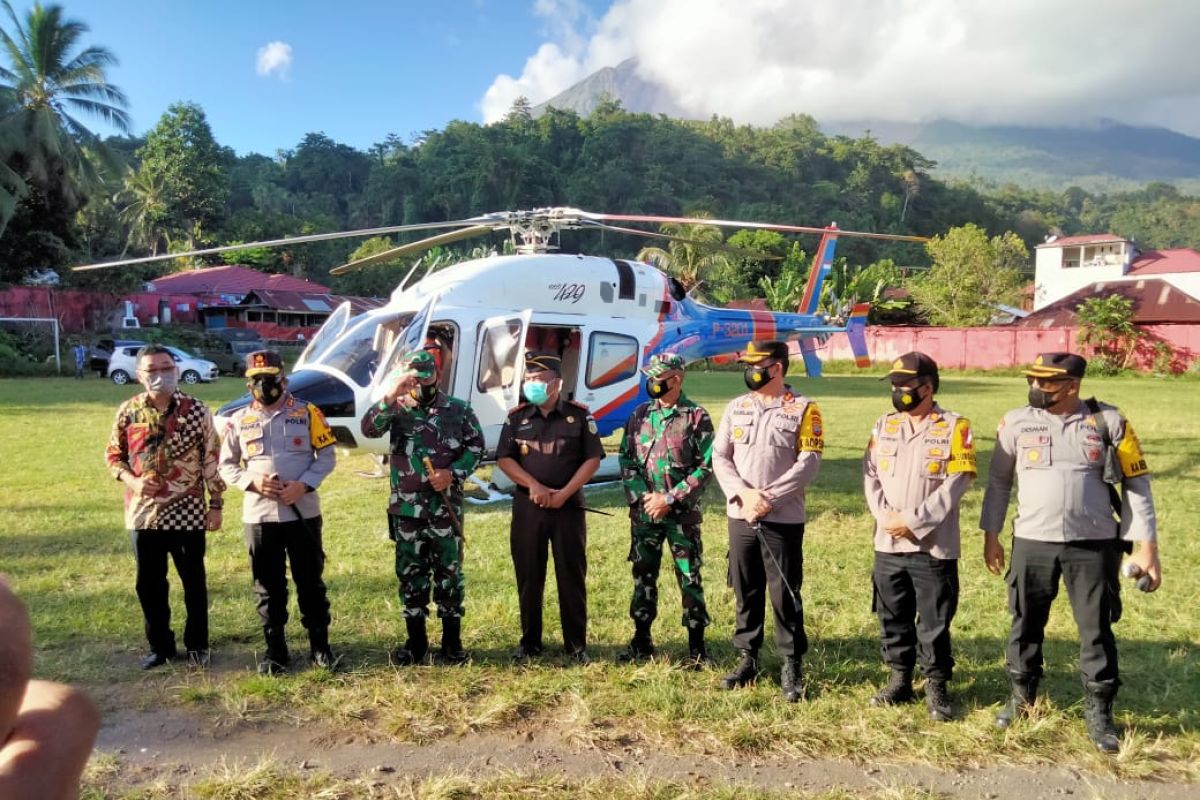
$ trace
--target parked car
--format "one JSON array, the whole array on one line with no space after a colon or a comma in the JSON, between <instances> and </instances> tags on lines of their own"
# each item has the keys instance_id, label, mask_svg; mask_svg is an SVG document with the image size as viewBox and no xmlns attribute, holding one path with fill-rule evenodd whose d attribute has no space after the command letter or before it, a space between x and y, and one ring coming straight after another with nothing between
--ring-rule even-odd
<instances>
[{"instance_id":1,"label":"parked car","mask_svg":"<svg viewBox=\"0 0 1200 800\"><path fill-rule=\"evenodd\" d=\"M219 369L215 363L198 357L176 347L168 347L180 370L180 378L183 383L191 385L201 381L205 382L216 381L219 377ZM119 347L112 355L108 363L108 376L115 384L122 385L132 381L136 373L138 352L144 344L139 342L134 346Z\"/></svg>"},{"instance_id":2,"label":"parked car","mask_svg":"<svg viewBox=\"0 0 1200 800\"><path fill-rule=\"evenodd\" d=\"M103 376L108 374L109 360L116 349L122 347L138 347L145 346L145 342L138 340L117 339L111 338L101 338L96 341L95 345L90 348L88 369L96 372Z\"/></svg>"},{"instance_id":3,"label":"parked car","mask_svg":"<svg viewBox=\"0 0 1200 800\"><path fill-rule=\"evenodd\" d=\"M213 334L206 335L203 346L200 351L201 355L217 364L220 370L228 374L239 376L244 374L246 354L267 348L266 343L254 332L243 329L224 329L229 332L236 331L252 334L248 336L228 336Z\"/></svg>"}]
</instances>

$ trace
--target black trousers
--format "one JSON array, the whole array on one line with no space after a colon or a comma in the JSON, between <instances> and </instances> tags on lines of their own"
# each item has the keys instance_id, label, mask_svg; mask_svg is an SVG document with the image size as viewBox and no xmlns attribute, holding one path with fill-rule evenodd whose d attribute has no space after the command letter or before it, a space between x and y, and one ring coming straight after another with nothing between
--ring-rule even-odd
<instances>
[{"instance_id":1,"label":"black trousers","mask_svg":"<svg viewBox=\"0 0 1200 800\"><path fill-rule=\"evenodd\" d=\"M300 520L246 524L243 529L249 554L255 591L258 597L257 610L263 627L282 629L288 620L287 562L290 562L292 577L296 590L302 625L311 632L327 630L331 620L326 588L322 578L325 557L322 544L322 517Z\"/></svg>"},{"instance_id":2,"label":"black trousers","mask_svg":"<svg viewBox=\"0 0 1200 800\"><path fill-rule=\"evenodd\" d=\"M548 549L552 547L564 646L569 654L586 648L587 608L586 581L586 533L585 512L580 508L545 509L534 505L525 491L514 495L510 540L511 552L515 569L522 631L521 643L529 652L538 651L542 646L543 601Z\"/></svg>"},{"instance_id":3,"label":"black trousers","mask_svg":"<svg viewBox=\"0 0 1200 800\"><path fill-rule=\"evenodd\" d=\"M926 677L947 681L951 679L954 663L951 644L951 623L957 610L959 591L957 559L938 559L926 553L891 554L876 551L873 572L873 609L878 615L881 626L881 648L883 660L892 669L911 671L918 660Z\"/></svg>"},{"instance_id":4,"label":"black trousers","mask_svg":"<svg viewBox=\"0 0 1200 800\"><path fill-rule=\"evenodd\" d=\"M1057 595L1060 576L1065 585L1080 638L1080 669L1084 679L1093 682L1118 681L1118 659L1112 624L1120 619L1119 570L1122 552L1118 541L1056 543L1014 538L1007 581L1009 586L1009 608L1013 622L1006 652L1007 671L1017 676L1036 677L1042 675L1044 631L1052 604Z\"/></svg>"},{"instance_id":5,"label":"black trousers","mask_svg":"<svg viewBox=\"0 0 1200 800\"><path fill-rule=\"evenodd\" d=\"M160 655L173 656L176 652L175 634L170 625L168 570L168 555L173 560L182 586L187 617L184 630L184 645L186 650L204 650L209 648L208 605L205 564L206 539L204 530L181 531L161 530L131 530L130 535L137 566L136 575L136 592L143 612L145 634L152 651Z\"/></svg>"},{"instance_id":6,"label":"black trousers","mask_svg":"<svg viewBox=\"0 0 1200 800\"><path fill-rule=\"evenodd\" d=\"M735 592L737 606L733 644L739 650L757 652L763 643L766 598L769 593L775 620L775 638L779 654L784 657L801 657L809 649L804 624L801 590L803 579L803 545L804 523L792 524L761 521L758 534L753 526L743 520L728 518L730 582ZM788 586L792 589L797 602L793 602Z\"/></svg>"}]
</instances>

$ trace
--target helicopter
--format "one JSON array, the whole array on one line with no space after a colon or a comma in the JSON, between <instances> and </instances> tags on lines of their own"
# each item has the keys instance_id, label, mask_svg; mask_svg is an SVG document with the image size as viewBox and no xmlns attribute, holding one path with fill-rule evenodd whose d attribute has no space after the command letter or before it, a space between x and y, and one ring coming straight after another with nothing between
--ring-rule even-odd
<instances>
[{"instance_id":1,"label":"helicopter","mask_svg":"<svg viewBox=\"0 0 1200 800\"><path fill-rule=\"evenodd\" d=\"M738 353L752 340L789 339L811 378L822 375L818 347L833 333L846 333L858 366L869 366L865 335L869 305L854 305L840 319L817 313L821 285L831 270L838 238L854 237L923 242L922 237L860 232L779 224L633 214L607 214L559 207L496 213L461 220L312 235L89 265L74 269L95 269L263 246L280 246L338 238L446 228L452 229L333 269L336 275L493 231L508 230L516 252L464 261L426 275L410 285L417 263L383 306L352 317L349 302L338 307L308 343L289 376L289 391L321 409L340 445L384 454L389 442L360 435L360 418L389 391L403 355L434 342L441 353L440 389L471 404L483 429L489 459L493 455L508 412L519 403L526 349L553 350L562 356L563 396L590 407L601 437L616 431L647 395L639 369L655 354L672 352L691 362ZM821 235L801 303L794 313L718 308L694 299L677 280L651 264L630 260L558 252L560 231L589 229L689 241L685 238L627 227L636 223L674 223ZM218 409L218 420L250 402L248 393Z\"/></svg>"}]
</instances>

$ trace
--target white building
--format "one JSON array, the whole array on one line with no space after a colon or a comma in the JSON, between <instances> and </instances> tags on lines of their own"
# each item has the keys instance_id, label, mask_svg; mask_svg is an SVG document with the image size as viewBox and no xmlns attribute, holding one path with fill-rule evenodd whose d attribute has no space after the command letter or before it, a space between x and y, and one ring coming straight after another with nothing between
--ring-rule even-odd
<instances>
[{"instance_id":1,"label":"white building","mask_svg":"<svg viewBox=\"0 0 1200 800\"><path fill-rule=\"evenodd\" d=\"M1162 279L1190 297L1200 299L1200 252L1187 248L1140 251L1133 242L1113 234L1094 234L1068 237L1051 237L1044 243L1036 247L1035 268L1034 311L1039 310L1091 284Z\"/></svg>"}]
</instances>

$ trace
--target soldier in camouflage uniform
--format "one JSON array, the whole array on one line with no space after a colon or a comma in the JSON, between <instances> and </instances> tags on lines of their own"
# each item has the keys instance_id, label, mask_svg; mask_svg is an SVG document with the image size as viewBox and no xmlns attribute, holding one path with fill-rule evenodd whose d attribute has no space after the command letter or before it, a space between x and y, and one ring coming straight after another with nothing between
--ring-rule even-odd
<instances>
[{"instance_id":1,"label":"soldier in camouflage uniform","mask_svg":"<svg viewBox=\"0 0 1200 800\"><path fill-rule=\"evenodd\" d=\"M643 371L647 378L647 389L652 399L638 406L626 423L619 458L623 486L630 509L632 543L629 556L634 582L630 611L636 631L621 661L649 658L655 652L650 629L657 614L657 586L664 539L670 550L682 596L683 624L688 630L690 655L697 668L708 662L703 633L709 622L701 578L702 551L700 498L712 475L711 456L714 428L707 411L683 395L684 361L678 354L655 355Z\"/></svg>"},{"instance_id":2,"label":"soldier in camouflage uniform","mask_svg":"<svg viewBox=\"0 0 1200 800\"><path fill-rule=\"evenodd\" d=\"M364 416L362 434L373 439L390 432L391 491L388 510L389 535L396 545L395 568L399 581L408 638L405 644L391 653L394 664L403 665L422 663L428 651L426 619L431 590L443 625L441 655L449 663L463 663L470 657L461 644L464 586L462 571L462 482L471 474L484 454L485 445L478 419L466 402L439 392L436 358L427 350L419 350L405 357L393 390ZM424 464L426 458L434 466L431 473ZM450 499L448 508L443 493Z\"/></svg>"}]
</instances>

